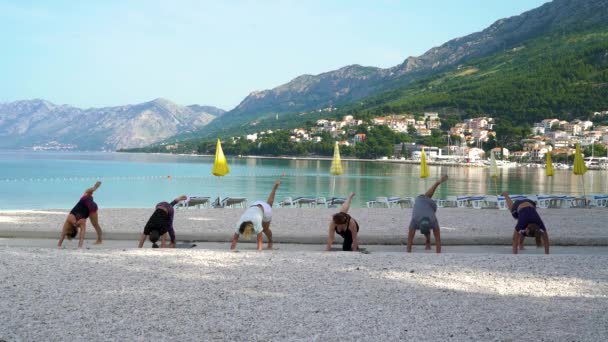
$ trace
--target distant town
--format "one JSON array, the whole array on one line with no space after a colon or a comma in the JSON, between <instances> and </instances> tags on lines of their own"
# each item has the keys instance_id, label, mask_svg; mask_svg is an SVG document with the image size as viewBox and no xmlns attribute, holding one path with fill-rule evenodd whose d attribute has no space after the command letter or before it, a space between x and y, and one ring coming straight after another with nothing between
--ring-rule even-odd
<instances>
[{"instance_id":1,"label":"distant town","mask_svg":"<svg viewBox=\"0 0 608 342\"><path fill-rule=\"evenodd\" d=\"M432 146L411 142L395 144L392 155L383 156L377 159L419 160L423 147L429 161L455 163L481 163L489 158L489 151L493 152L499 161L508 162L544 162L547 153L551 153L555 161L564 161L564 165L571 163L576 145L591 149L591 155L597 159L599 163L588 162L591 166L608 166L606 151L608 144L608 125L594 125L593 121L583 120L566 121L553 118L534 123L528 135L515 143L518 149L514 150L499 146L494 119L488 116L465 119L452 125L448 130L440 130L442 123L438 112L426 112L419 116L404 114L396 114L377 117L367 121L355 119L352 115L346 115L340 120L321 119L316 121L312 127L290 129L288 138L291 143L321 143L328 135L342 147L353 147L366 141L368 134L360 132L375 126L387 126L391 131L419 138L440 134L445 142L440 146ZM249 143L255 143L264 137L270 136L281 130L266 130L264 131L226 139L236 145L243 138ZM593 118L608 117L608 110L593 113ZM178 149L179 143L164 145L167 152ZM331 112L335 108L329 108L322 111Z\"/></svg>"}]
</instances>

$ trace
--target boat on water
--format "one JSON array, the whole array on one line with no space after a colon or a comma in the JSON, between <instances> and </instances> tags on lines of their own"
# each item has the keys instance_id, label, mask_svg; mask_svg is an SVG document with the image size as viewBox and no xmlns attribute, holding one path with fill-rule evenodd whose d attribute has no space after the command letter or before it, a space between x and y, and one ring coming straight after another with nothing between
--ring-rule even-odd
<instances>
[{"instance_id":1,"label":"boat on water","mask_svg":"<svg viewBox=\"0 0 608 342\"><path fill-rule=\"evenodd\" d=\"M589 170L595 170L608 169L608 157L585 157L584 160L585 164Z\"/></svg>"}]
</instances>

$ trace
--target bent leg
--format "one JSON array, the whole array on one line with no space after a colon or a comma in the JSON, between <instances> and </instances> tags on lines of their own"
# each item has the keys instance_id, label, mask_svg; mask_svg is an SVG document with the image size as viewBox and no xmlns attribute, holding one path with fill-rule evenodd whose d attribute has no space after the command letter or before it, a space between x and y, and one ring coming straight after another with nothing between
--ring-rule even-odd
<instances>
[{"instance_id":1,"label":"bent leg","mask_svg":"<svg viewBox=\"0 0 608 342\"><path fill-rule=\"evenodd\" d=\"M270 229L270 222L262 222L263 232L266 236L268 239L268 244L267 249L272 249L273 245L272 232Z\"/></svg>"},{"instance_id":2,"label":"bent leg","mask_svg":"<svg viewBox=\"0 0 608 342\"><path fill-rule=\"evenodd\" d=\"M449 178L447 177L449 176L445 175L438 180L426 191L425 196L429 198L432 198L433 195L439 185L444 182Z\"/></svg>"},{"instance_id":3,"label":"bent leg","mask_svg":"<svg viewBox=\"0 0 608 342\"><path fill-rule=\"evenodd\" d=\"M99 224L98 220L98 216L97 211L89 216L89 218L93 226L96 231L97 235L97 239L95 243L96 244L101 244L102 242L102 230Z\"/></svg>"},{"instance_id":4,"label":"bent leg","mask_svg":"<svg viewBox=\"0 0 608 342\"><path fill-rule=\"evenodd\" d=\"M352 251L352 249L353 239L352 234L345 233L343 236L344 239L342 249L344 251Z\"/></svg>"},{"instance_id":5,"label":"bent leg","mask_svg":"<svg viewBox=\"0 0 608 342\"><path fill-rule=\"evenodd\" d=\"M279 181L278 179L273 186L273 187L269 196L266 202L268 203L271 208L273 205L274 200L277 188L278 188L281 183L280 179Z\"/></svg>"}]
</instances>

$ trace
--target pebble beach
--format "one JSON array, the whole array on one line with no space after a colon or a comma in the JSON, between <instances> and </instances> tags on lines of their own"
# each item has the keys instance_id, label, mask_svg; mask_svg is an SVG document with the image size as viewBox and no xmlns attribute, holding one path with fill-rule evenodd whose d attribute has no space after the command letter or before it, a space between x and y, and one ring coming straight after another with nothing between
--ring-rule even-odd
<instances>
[{"instance_id":1,"label":"pebble beach","mask_svg":"<svg viewBox=\"0 0 608 342\"><path fill-rule=\"evenodd\" d=\"M62 249L55 248L60 225L68 211L0 211L0 341L176 340L197 341L225 340L238 341L378 341L414 340L421 341L602 341L608 334L608 255L605 224L608 212L597 209L541 210L556 252L546 256L531 243L521 255L511 255L504 240L509 238L515 222L505 210L439 209L444 252L438 255L417 245L411 254L404 253L403 238L411 212L407 209L353 209L352 215L361 222L361 241L370 253L322 252L332 209L276 209L272 226L277 242L275 250L254 251L254 243L240 243L235 253L228 249L232 226L242 209L181 210L176 213L175 228L179 240L218 241L213 243L201 242L195 249L136 249L136 240L151 209L101 209L99 216L107 240L102 246L93 246L94 229L88 231L87 248L77 250L75 240ZM490 245L480 250L478 245Z\"/></svg>"}]
</instances>

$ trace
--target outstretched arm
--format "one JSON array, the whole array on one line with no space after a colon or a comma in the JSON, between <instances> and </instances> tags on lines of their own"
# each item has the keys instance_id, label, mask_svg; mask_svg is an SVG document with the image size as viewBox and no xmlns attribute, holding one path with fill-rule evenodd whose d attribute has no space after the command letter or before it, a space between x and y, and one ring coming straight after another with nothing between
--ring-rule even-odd
<instances>
[{"instance_id":1,"label":"outstretched arm","mask_svg":"<svg viewBox=\"0 0 608 342\"><path fill-rule=\"evenodd\" d=\"M512 246L513 254L518 254L518 249L520 234L516 231L518 230L514 230L512 240Z\"/></svg>"},{"instance_id":2,"label":"outstretched arm","mask_svg":"<svg viewBox=\"0 0 608 342\"><path fill-rule=\"evenodd\" d=\"M439 185L444 182L447 181L448 177L449 176L445 175L438 180L429 188L425 194L426 197L431 198Z\"/></svg>"},{"instance_id":3,"label":"outstretched arm","mask_svg":"<svg viewBox=\"0 0 608 342\"><path fill-rule=\"evenodd\" d=\"M262 251L263 247L263 237L262 232L261 232L257 234L257 249L258 251Z\"/></svg>"},{"instance_id":4,"label":"outstretched arm","mask_svg":"<svg viewBox=\"0 0 608 342\"><path fill-rule=\"evenodd\" d=\"M86 228L86 221L83 220L83 221L80 226L80 232L79 243L78 247L81 249L84 243Z\"/></svg>"},{"instance_id":5,"label":"outstretched arm","mask_svg":"<svg viewBox=\"0 0 608 342\"><path fill-rule=\"evenodd\" d=\"M97 181L94 186L85 190L86 195L87 194L92 195L94 191L95 191L100 187L101 183L100 181Z\"/></svg>"},{"instance_id":6,"label":"outstretched arm","mask_svg":"<svg viewBox=\"0 0 608 342\"><path fill-rule=\"evenodd\" d=\"M505 199L507 206L510 211L512 210L513 203L508 193L509 192L504 191L500 194L505 197Z\"/></svg>"},{"instance_id":7,"label":"outstretched arm","mask_svg":"<svg viewBox=\"0 0 608 342\"><path fill-rule=\"evenodd\" d=\"M352 199L355 195L355 193L353 192L351 192L348 198L344 203L340 211L341 212L343 213L347 213L350 208L350 207L352 200Z\"/></svg>"},{"instance_id":8,"label":"outstretched arm","mask_svg":"<svg viewBox=\"0 0 608 342\"><path fill-rule=\"evenodd\" d=\"M271 208L273 205L274 200L276 191L279 186L281 183L281 181L280 180L276 180L274 184L271 192L266 202L268 203Z\"/></svg>"},{"instance_id":9,"label":"outstretched arm","mask_svg":"<svg viewBox=\"0 0 608 342\"><path fill-rule=\"evenodd\" d=\"M327 244L326 249L326 251L330 251L332 247L335 236L335 225L332 220L329 225L329 232Z\"/></svg>"},{"instance_id":10,"label":"outstretched arm","mask_svg":"<svg viewBox=\"0 0 608 342\"><path fill-rule=\"evenodd\" d=\"M239 234L238 233L234 233L230 249L233 250L235 249L239 238Z\"/></svg>"},{"instance_id":11,"label":"outstretched arm","mask_svg":"<svg viewBox=\"0 0 608 342\"><path fill-rule=\"evenodd\" d=\"M144 244L146 237L143 233L142 233L139 240L138 247L138 248L142 248Z\"/></svg>"}]
</instances>

